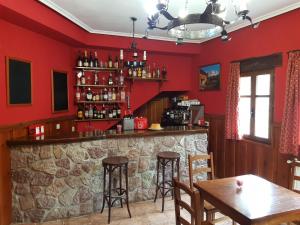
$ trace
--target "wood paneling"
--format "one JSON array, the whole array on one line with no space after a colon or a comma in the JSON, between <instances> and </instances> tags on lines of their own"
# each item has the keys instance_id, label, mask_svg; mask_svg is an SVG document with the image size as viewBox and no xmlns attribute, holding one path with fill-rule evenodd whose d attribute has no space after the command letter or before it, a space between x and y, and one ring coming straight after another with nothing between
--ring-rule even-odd
<instances>
[{"instance_id":1,"label":"wood paneling","mask_svg":"<svg viewBox=\"0 0 300 225\"><path fill-rule=\"evenodd\" d=\"M227 177L246 174L253 174L258 175L285 187L288 187L289 167L286 161L293 156L280 154L279 151L280 124L272 124L272 133L271 144L266 144L248 140L233 141L233 140L224 140L225 135L224 131L225 119L223 115L206 115L206 120L210 121L209 140L209 151L214 152L216 175L218 177Z\"/></svg>"},{"instance_id":2,"label":"wood paneling","mask_svg":"<svg viewBox=\"0 0 300 225\"><path fill-rule=\"evenodd\" d=\"M6 141L10 139L25 136L28 134L27 127L31 124L45 124L45 133L50 134L55 131L55 127L56 123L60 123L61 127L61 133L66 131L70 132L73 126L75 126L73 119L73 117L61 117L59 118L27 122L10 126L4 126L0 127L0 225L9 225L11 222L12 205L11 200L11 186L10 153L8 146L6 145Z\"/></svg>"}]
</instances>

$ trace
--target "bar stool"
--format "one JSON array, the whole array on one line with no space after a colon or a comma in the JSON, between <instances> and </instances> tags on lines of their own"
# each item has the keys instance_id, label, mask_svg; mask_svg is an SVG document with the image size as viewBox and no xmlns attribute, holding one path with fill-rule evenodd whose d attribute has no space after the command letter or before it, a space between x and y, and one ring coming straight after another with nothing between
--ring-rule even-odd
<instances>
[{"instance_id":1,"label":"bar stool","mask_svg":"<svg viewBox=\"0 0 300 225\"><path fill-rule=\"evenodd\" d=\"M129 208L128 193L128 158L126 157L118 156L114 156L112 157L108 157L104 159L103 158L102 164L104 168L103 185L103 200L101 212L102 213L104 209L105 203L105 201L108 205L109 212L108 213L108 223L110 223L111 212L111 208L117 200L119 200L122 208L123 208L123 199L126 203L130 219L131 217L131 213ZM112 174L114 170L118 169L119 167L119 187L117 188L112 189ZM125 188L122 188L122 169L126 170L125 171ZM106 176L108 172L108 191L107 193L106 186ZM113 196L112 191L115 192Z\"/></svg>"},{"instance_id":2,"label":"bar stool","mask_svg":"<svg viewBox=\"0 0 300 225\"><path fill-rule=\"evenodd\" d=\"M180 154L177 154L179 153L169 151L165 151L163 152L159 152L157 155L157 171L156 190L154 202L156 202L158 191L160 191L162 198L162 213L164 210L164 200L166 195L171 191L172 197L173 200L174 193L173 188L173 184L172 180L174 176L174 163L176 163L177 171L177 177L179 181L179 174ZM167 171L171 173L171 178L170 180L166 180L165 174L167 166L171 166L171 171ZM160 165L162 168L162 180L160 183L159 181Z\"/></svg>"}]
</instances>

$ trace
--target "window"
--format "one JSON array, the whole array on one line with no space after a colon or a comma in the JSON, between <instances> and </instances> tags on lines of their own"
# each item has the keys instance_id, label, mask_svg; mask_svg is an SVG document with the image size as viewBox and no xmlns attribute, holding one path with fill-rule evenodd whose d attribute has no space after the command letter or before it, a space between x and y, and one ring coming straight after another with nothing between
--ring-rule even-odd
<instances>
[{"instance_id":1,"label":"window","mask_svg":"<svg viewBox=\"0 0 300 225\"><path fill-rule=\"evenodd\" d=\"M240 80L240 89L239 96L240 94L239 111L239 132L245 137L263 141L268 142L270 139L270 127L272 119L273 87L273 71L262 71L260 72L255 72L242 74Z\"/></svg>"}]
</instances>

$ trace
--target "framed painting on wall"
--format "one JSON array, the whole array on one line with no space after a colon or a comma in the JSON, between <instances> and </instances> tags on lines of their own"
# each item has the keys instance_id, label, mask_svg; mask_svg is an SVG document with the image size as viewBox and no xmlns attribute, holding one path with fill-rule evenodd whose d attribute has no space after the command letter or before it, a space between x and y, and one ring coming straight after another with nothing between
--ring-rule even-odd
<instances>
[{"instance_id":1,"label":"framed painting on wall","mask_svg":"<svg viewBox=\"0 0 300 225\"><path fill-rule=\"evenodd\" d=\"M199 89L202 90L219 90L220 88L220 68L221 70L220 64L213 64L211 65L203 66L199 68Z\"/></svg>"}]
</instances>

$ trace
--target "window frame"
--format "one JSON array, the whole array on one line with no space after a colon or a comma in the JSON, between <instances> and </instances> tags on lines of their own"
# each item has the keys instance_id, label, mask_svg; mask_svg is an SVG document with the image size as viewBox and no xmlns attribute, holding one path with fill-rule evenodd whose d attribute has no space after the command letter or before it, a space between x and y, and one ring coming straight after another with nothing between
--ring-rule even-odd
<instances>
[{"instance_id":1,"label":"window frame","mask_svg":"<svg viewBox=\"0 0 300 225\"><path fill-rule=\"evenodd\" d=\"M239 97L250 97L250 106L251 110L250 114L250 135L246 134L241 137L244 139L251 140L267 144L271 144L272 140L273 121L274 105L274 69L270 69L266 70L258 70L250 72L247 72L241 73L240 77L251 77L251 95L243 95ZM269 125L268 138L264 138L255 136L255 115L256 111L255 106L257 96L258 97L265 97L269 96ZM270 95L256 95L256 77L265 74L270 74Z\"/></svg>"}]
</instances>

